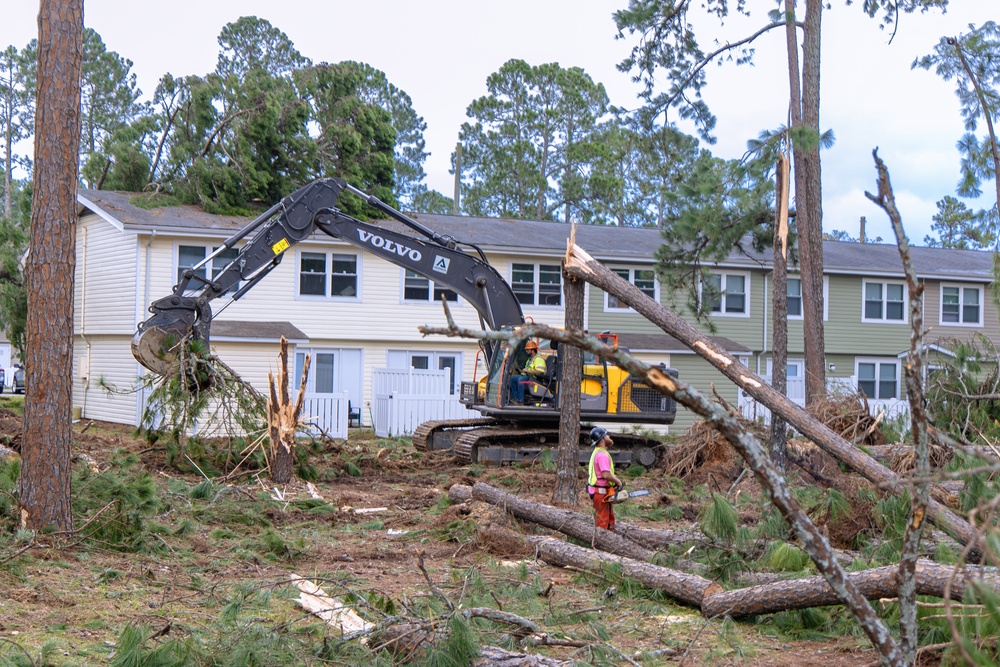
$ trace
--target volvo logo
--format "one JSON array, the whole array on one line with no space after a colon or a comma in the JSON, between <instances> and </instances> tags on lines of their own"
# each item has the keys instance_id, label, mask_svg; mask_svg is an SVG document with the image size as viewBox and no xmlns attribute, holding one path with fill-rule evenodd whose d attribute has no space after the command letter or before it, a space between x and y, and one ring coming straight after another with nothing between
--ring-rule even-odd
<instances>
[{"instance_id":1,"label":"volvo logo","mask_svg":"<svg viewBox=\"0 0 1000 667\"><path fill-rule=\"evenodd\" d=\"M401 257L407 257L412 261L417 262L421 260L422 256L421 251L397 243L361 229L358 232L360 240L372 246L383 250L389 253L394 253Z\"/></svg>"}]
</instances>

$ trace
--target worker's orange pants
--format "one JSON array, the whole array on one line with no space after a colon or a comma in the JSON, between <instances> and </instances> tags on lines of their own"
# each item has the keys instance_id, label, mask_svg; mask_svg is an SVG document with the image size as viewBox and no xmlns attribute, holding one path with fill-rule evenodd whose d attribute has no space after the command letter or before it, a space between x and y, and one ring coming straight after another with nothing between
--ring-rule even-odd
<instances>
[{"instance_id":1,"label":"worker's orange pants","mask_svg":"<svg viewBox=\"0 0 1000 667\"><path fill-rule=\"evenodd\" d=\"M593 504L595 512L595 526L606 529L610 531L614 531L615 520L613 504L604 501L609 495L598 493L593 494ZM613 493L613 488L607 490Z\"/></svg>"}]
</instances>

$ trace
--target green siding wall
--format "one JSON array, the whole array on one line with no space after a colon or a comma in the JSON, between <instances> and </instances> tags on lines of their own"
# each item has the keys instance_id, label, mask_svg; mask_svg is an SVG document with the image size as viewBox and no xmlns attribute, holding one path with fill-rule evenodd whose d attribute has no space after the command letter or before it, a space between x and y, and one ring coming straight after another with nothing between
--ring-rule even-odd
<instances>
[{"instance_id":1,"label":"green siding wall","mask_svg":"<svg viewBox=\"0 0 1000 667\"><path fill-rule=\"evenodd\" d=\"M678 369L679 379L711 398L713 397L713 384L716 391L727 401L736 407L738 396L738 388L734 383L699 356L692 354L672 354L671 359L671 367ZM679 405L675 422L670 428L670 434L680 435L685 434L695 421L702 419L684 407ZM752 369L755 364L751 363Z\"/></svg>"},{"instance_id":2,"label":"green siding wall","mask_svg":"<svg viewBox=\"0 0 1000 667\"><path fill-rule=\"evenodd\" d=\"M750 317L735 317L715 316L710 319L716 330L711 332L709 323L697 321L687 310L687 294L678 292L671 301L661 283L660 303L666 307L673 309L684 319L704 333L722 336L741 343L753 350L760 350L763 344L764 332L764 272L749 272L749 283L748 296ZM592 285L589 289L587 326L590 331L605 331L654 334L663 332L659 327L635 312L605 309L605 293ZM732 270L738 274L744 272Z\"/></svg>"}]
</instances>

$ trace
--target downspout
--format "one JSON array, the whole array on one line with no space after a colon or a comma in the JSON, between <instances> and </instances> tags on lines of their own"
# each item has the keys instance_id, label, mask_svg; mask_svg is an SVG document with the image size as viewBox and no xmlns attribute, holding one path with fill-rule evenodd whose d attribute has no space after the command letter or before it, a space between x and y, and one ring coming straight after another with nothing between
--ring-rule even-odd
<instances>
[{"instance_id":1,"label":"downspout","mask_svg":"<svg viewBox=\"0 0 1000 667\"><path fill-rule=\"evenodd\" d=\"M150 292L150 260L151 246L155 239L158 230L153 228L145 247L145 258L144 283L142 299L142 305L147 306ZM136 424L141 426L142 420L142 416L146 408L146 397L145 392L138 392L138 399L142 404L137 407ZM140 313L140 320L142 316Z\"/></svg>"},{"instance_id":2,"label":"downspout","mask_svg":"<svg viewBox=\"0 0 1000 667\"><path fill-rule=\"evenodd\" d=\"M763 326L762 324L762 353L758 355L757 364L757 375L761 376L761 359L768 349L767 345L768 341L767 324L768 310L768 278L765 272L764 277L763 308L762 317Z\"/></svg>"}]
</instances>

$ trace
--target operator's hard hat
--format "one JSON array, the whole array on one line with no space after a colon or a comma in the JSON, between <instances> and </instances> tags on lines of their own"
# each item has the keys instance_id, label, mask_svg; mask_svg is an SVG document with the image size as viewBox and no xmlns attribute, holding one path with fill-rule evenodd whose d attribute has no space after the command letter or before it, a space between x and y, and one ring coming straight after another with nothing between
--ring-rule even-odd
<instances>
[{"instance_id":1,"label":"operator's hard hat","mask_svg":"<svg viewBox=\"0 0 1000 667\"><path fill-rule=\"evenodd\" d=\"M599 426L595 426L590 432L590 437L593 445L599 442L606 436L607 436L608 432L605 428Z\"/></svg>"},{"instance_id":2,"label":"operator's hard hat","mask_svg":"<svg viewBox=\"0 0 1000 667\"><path fill-rule=\"evenodd\" d=\"M538 350L538 345L535 341L531 340L528 340L525 346L526 351L527 350Z\"/></svg>"}]
</instances>

